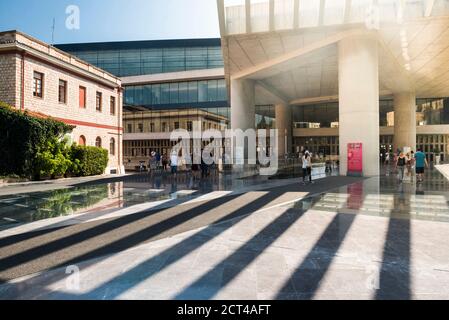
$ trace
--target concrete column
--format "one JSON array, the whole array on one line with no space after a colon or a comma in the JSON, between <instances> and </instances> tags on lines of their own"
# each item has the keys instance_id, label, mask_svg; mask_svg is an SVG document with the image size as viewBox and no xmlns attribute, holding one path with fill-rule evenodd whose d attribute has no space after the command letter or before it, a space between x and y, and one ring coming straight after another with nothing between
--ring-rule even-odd
<instances>
[{"instance_id":1,"label":"concrete column","mask_svg":"<svg viewBox=\"0 0 449 320\"><path fill-rule=\"evenodd\" d=\"M233 130L240 129L244 131L251 129L255 129L255 84L254 80L245 79L241 80L235 80L231 79L231 127ZM248 159L248 145L246 141L244 148L244 155L245 159Z\"/></svg>"},{"instance_id":2,"label":"concrete column","mask_svg":"<svg viewBox=\"0 0 449 320\"><path fill-rule=\"evenodd\" d=\"M400 93L394 94L394 152L399 149L403 149L405 147L411 147L415 152L416 146L416 98L415 93L409 92Z\"/></svg>"},{"instance_id":3,"label":"concrete column","mask_svg":"<svg viewBox=\"0 0 449 320\"><path fill-rule=\"evenodd\" d=\"M291 114L291 110L289 106L285 104L276 104L275 107L276 127L278 130L278 156L283 160L285 153L291 152L292 140L292 129Z\"/></svg>"},{"instance_id":4,"label":"concrete column","mask_svg":"<svg viewBox=\"0 0 449 320\"><path fill-rule=\"evenodd\" d=\"M231 125L232 129L243 129L241 130L254 129L255 127L255 82L252 80L245 80L231 80Z\"/></svg>"},{"instance_id":5,"label":"concrete column","mask_svg":"<svg viewBox=\"0 0 449 320\"><path fill-rule=\"evenodd\" d=\"M356 36L344 39L339 42L339 124L340 146L340 174L347 175L347 147L348 143L356 143L358 142L363 144L363 171L365 176L374 176L379 175L379 156L380 152L379 139L379 83L378 60L378 45L377 40L373 37L368 35L364 36Z\"/></svg>"}]
</instances>

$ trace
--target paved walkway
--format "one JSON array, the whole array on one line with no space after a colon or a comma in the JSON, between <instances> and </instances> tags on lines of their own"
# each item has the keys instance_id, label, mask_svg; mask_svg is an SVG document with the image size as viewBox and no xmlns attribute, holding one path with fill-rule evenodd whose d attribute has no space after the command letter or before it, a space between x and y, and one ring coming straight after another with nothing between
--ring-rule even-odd
<instances>
[{"instance_id":1,"label":"paved walkway","mask_svg":"<svg viewBox=\"0 0 449 320\"><path fill-rule=\"evenodd\" d=\"M0 281L10 280L25 275L56 267L69 265L101 256L128 249L145 242L166 238L187 231L247 215L254 212L303 198L309 194L319 193L331 187L335 187L353 182L355 178L343 178L333 177L328 179L319 181L308 187L302 186L298 183L275 188L258 191L253 191L206 200L188 201L184 204L136 212L122 216L81 223L65 227L18 234L0 239Z\"/></svg>"},{"instance_id":2,"label":"paved walkway","mask_svg":"<svg viewBox=\"0 0 449 320\"><path fill-rule=\"evenodd\" d=\"M157 210L146 211L118 218L100 220L63 228L22 234L0 240L0 275L3 281L16 279L0 285L0 298L27 299L392 299L449 299L449 226L446 219L449 214L448 182L433 171L425 184L417 185L411 182L398 184L394 176L361 180L353 178L334 177L322 180L306 188L297 184L228 196Z\"/></svg>"}]
</instances>

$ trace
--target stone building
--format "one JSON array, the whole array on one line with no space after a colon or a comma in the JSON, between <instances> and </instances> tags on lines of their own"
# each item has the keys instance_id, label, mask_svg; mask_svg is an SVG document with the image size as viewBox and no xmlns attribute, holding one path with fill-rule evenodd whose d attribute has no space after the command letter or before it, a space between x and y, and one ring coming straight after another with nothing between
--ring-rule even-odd
<instances>
[{"instance_id":1,"label":"stone building","mask_svg":"<svg viewBox=\"0 0 449 320\"><path fill-rule=\"evenodd\" d=\"M109 153L109 162L105 173L124 173L122 142L123 136L122 121L123 97L120 79L73 56L18 31L0 32L0 100L9 104L21 110L27 110L46 115L75 127L69 137L71 141L82 145L97 146L107 149Z\"/></svg>"}]
</instances>

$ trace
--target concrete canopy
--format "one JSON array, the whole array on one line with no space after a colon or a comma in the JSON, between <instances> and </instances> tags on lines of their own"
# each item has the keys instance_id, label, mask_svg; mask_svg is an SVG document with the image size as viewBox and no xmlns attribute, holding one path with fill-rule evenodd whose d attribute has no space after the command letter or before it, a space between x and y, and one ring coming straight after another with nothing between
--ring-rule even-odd
<instances>
[{"instance_id":1,"label":"concrete canopy","mask_svg":"<svg viewBox=\"0 0 449 320\"><path fill-rule=\"evenodd\" d=\"M438 0L432 1L411 0L405 1L388 0L370 1L309 0L305 1L291 0L239 0L231 1L217 0L219 12L226 77L229 81L233 79L256 79L256 104L275 104L281 100L292 105L321 101L338 100L338 43L343 39L357 35L370 34L377 38L379 46L379 87L381 95L389 95L395 92L416 91L416 97L428 97L449 96L449 1ZM307 20L308 16L316 16L315 24ZM301 21L307 21L303 28Z\"/></svg>"}]
</instances>

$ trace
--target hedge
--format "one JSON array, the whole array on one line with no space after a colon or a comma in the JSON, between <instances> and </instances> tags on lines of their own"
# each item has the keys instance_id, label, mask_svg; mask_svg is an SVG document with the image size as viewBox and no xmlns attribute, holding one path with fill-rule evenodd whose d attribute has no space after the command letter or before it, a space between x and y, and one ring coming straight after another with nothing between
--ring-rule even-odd
<instances>
[{"instance_id":1,"label":"hedge","mask_svg":"<svg viewBox=\"0 0 449 320\"><path fill-rule=\"evenodd\" d=\"M62 138L67 133L72 131L73 127L49 118L39 118L31 116L26 112L22 112L4 103L0 102L0 150L2 150L2 155L0 158L0 175L8 175L15 174L21 176L33 176L37 173L33 169L37 167L35 156L45 148L47 142L53 140Z\"/></svg>"},{"instance_id":2,"label":"hedge","mask_svg":"<svg viewBox=\"0 0 449 320\"><path fill-rule=\"evenodd\" d=\"M0 102L0 149L3 153L0 159L0 176L7 176L16 175L35 179L60 177L65 176L87 176L103 174L108 164L108 153L106 149L73 145L69 146L66 139L62 139L64 135L72 131L74 127L65 124L50 118L40 118L34 117L26 112L22 112L6 104Z\"/></svg>"},{"instance_id":3,"label":"hedge","mask_svg":"<svg viewBox=\"0 0 449 320\"><path fill-rule=\"evenodd\" d=\"M96 147L85 146L81 146L73 145L71 148L71 153L72 165L71 174L77 176L86 176L99 175L103 174L107 166L108 162L108 150Z\"/></svg>"}]
</instances>

